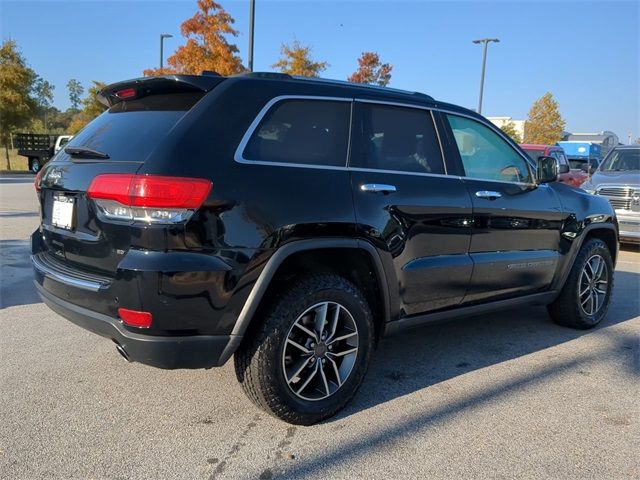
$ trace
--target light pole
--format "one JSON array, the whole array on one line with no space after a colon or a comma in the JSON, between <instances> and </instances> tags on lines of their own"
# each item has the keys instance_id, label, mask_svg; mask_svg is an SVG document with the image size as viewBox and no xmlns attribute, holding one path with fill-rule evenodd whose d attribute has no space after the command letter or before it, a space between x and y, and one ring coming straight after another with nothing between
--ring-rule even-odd
<instances>
[{"instance_id":1,"label":"light pole","mask_svg":"<svg viewBox=\"0 0 640 480\"><path fill-rule=\"evenodd\" d=\"M488 43L493 42L499 43L499 39L495 38L483 38L485 39L474 40L473 43L476 44L483 44L483 55L481 76L480 89L478 111L480 115L482 110L483 92L483 88L485 75L485 71L487 51L487 47Z\"/></svg>"},{"instance_id":2,"label":"light pole","mask_svg":"<svg viewBox=\"0 0 640 480\"><path fill-rule=\"evenodd\" d=\"M160 35L160 69L164 68L163 67L163 43L165 38L172 38L173 36L174 35L163 33L161 34Z\"/></svg>"},{"instance_id":3,"label":"light pole","mask_svg":"<svg viewBox=\"0 0 640 480\"><path fill-rule=\"evenodd\" d=\"M249 25L249 37L248 60L248 68L251 73L253 70L253 58L254 36L254 28L255 6L255 0L250 0Z\"/></svg>"}]
</instances>

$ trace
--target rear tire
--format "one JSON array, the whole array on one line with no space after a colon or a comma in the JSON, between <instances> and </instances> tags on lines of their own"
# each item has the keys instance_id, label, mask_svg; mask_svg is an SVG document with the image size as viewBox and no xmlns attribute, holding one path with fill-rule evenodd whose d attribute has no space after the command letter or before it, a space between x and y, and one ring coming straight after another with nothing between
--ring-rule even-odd
<instances>
[{"instance_id":1,"label":"rear tire","mask_svg":"<svg viewBox=\"0 0 640 480\"><path fill-rule=\"evenodd\" d=\"M265 311L264 317L259 325L245 340L234 356L236 375L246 395L258 406L270 414L292 424L310 425L332 416L346 405L355 394L363 379L368 366L374 338L373 317L363 295L350 281L333 274L315 274L296 279L294 285L282 291Z\"/></svg>"},{"instance_id":2,"label":"rear tire","mask_svg":"<svg viewBox=\"0 0 640 480\"><path fill-rule=\"evenodd\" d=\"M597 325L606 315L610 303L613 286L613 277L614 269L610 251L605 243L598 239L589 239L580 249L570 273L560 294L556 300L548 306L548 310L554 322L564 326L580 329L589 329Z\"/></svg>"}]
</instances>

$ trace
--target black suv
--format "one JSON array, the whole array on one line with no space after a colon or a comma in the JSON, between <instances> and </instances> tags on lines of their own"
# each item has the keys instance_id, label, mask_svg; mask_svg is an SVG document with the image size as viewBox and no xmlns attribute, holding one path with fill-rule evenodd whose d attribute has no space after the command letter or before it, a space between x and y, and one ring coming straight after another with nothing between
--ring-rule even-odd
<instances>
[{"instance_id":1,"label":"black suv","mask_svg":"<svg viewBox=\"0 0 640 480\"><path fill-rule=\"evenodd\" d=\"M556 182L556 159L541 157L535 166L516 144L480 115L421 94L326 80L297 78L279 74L251 74L228 78L214 75L142 78L110 85L100 95L108 110L88 125L46 166L36 180L42 215L41 227L31 237L36 286L45 304L71 321L113 341L124 358L162 368L206 368L223 365L234 353L237 376L248 396L262 409L293 424L311 424L334 414L350 400L363 380L372 351L380 338L423 324L527 304L547 304L555 322L578 328L590 328L602 320L609 306L619 235L614 211L608 201Z\"/></svg>"}]
</instances>

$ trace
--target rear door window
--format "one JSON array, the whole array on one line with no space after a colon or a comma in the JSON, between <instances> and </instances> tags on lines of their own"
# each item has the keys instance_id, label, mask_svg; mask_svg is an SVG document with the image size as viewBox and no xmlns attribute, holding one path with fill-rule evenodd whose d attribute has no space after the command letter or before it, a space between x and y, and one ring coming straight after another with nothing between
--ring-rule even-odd
<instances>
[{"instance_id":1,"label":"rear door window","mask_svg":"<svg viewBox=\"0 0 640 480\"><path fill-rule=\"evenodd\" d=\"M340 101L304 99L291 99L278 102L268 111L252 134L243 152L243 159L250 161L341 167L346 166L350 126L351 101Z\"/></svg>"},{"instance_id":2,"label":"rear door window","mask_svg":"<svg viewBox=\"0 0 640 480\"><path fill-rule=\"evenodd\" d=\"M363 168L418 173L444 174L445 170L442 156L432 116L430 110L360 102L358 103L359 133L349 166Z\"/></svg>"},{"instance_id":3,"label":"rear door window","mask_svg":"<svg viewBox=\"0 0 640 480\"><path fill-rule=\"evenodd\" d=\"M555 152L557 153L557 157L561 165L565 165L569 168L569 164L567 159L564 153L562 152Z\"/></svg>"}]
</instances>

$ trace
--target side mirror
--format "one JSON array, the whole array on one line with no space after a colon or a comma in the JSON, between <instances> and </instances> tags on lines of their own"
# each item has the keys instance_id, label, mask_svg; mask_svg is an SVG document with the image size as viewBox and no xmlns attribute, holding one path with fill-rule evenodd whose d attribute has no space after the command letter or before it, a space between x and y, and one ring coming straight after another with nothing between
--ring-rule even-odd
<instances>
[{"instance_id":1,"label":"side mirror","mask_svg":"<svg viewBox=\"0 0 640 480\"><path fill-rule=\"evenodd\" d=\"M568 165L564 164L560 164L559 169L559 174L562 174L569 173L570 170Z\"/></svg>"},{"instance_id":2,"label":"side mirror","mask_svg":"<svg viewBox=\"0 0 640 480\"><path fill-rule=\"evenodd\" d=\"M559 167L559 163L556 158L545 156L539 156L537 162L537 170L536 175L537 183L541 184L548 183L556 181L558 177Z\"/></svg>"}]
</instances>

